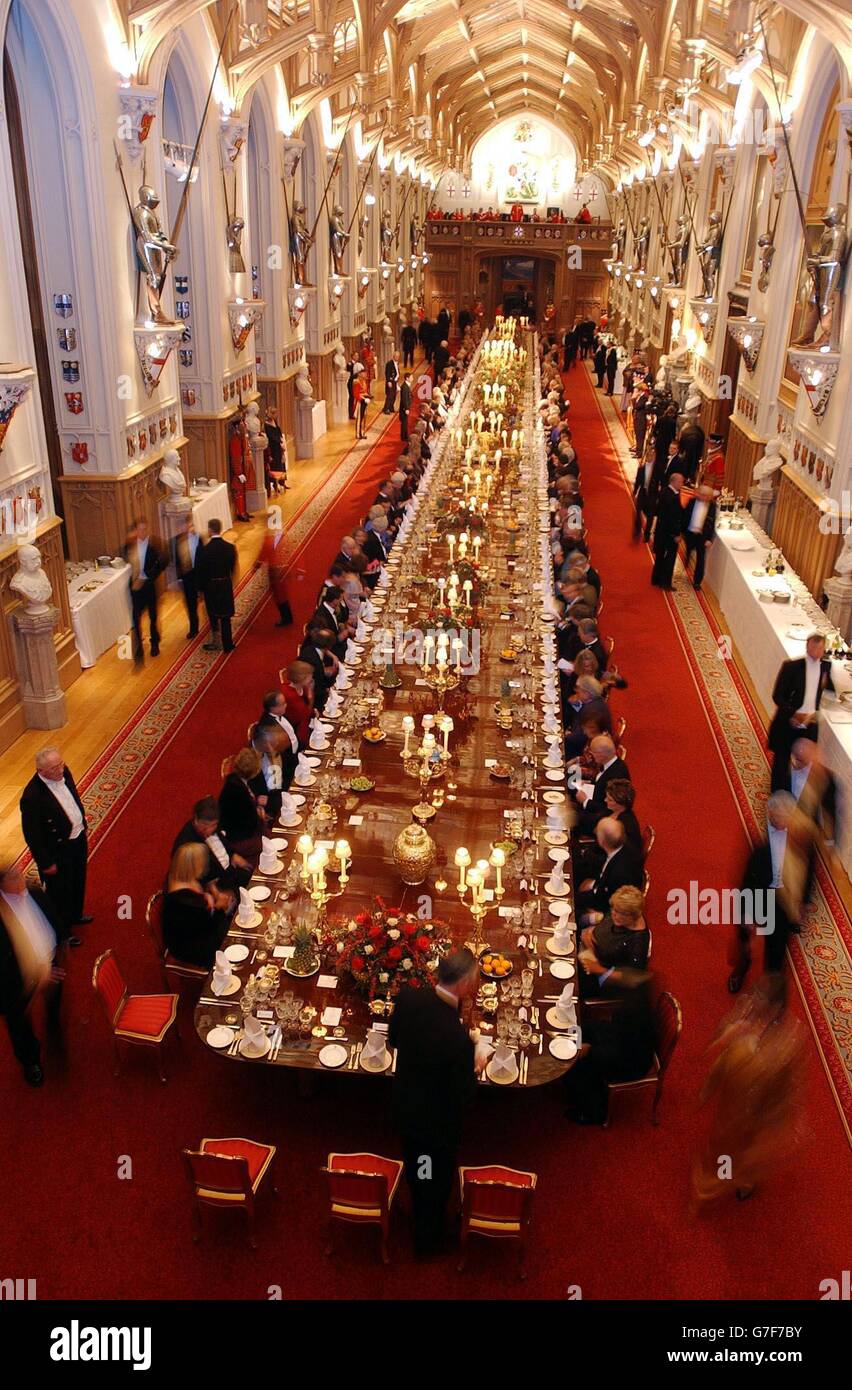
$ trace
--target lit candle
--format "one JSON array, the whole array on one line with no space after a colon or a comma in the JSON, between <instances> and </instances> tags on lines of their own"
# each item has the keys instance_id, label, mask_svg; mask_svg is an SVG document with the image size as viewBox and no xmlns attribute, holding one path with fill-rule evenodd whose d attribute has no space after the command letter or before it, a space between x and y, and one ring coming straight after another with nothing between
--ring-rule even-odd
<instances>
[{"instance_id":1,"label":"lit candle","mask_svg":"<svg viewBox=\"0 0 852 1390\"><path fill-rule=\"evenodd\" d=\"M462 479L464 488L465 497L469 496L470 478L467 472L465 472Z\"/></svg>"},{"instance_id":2,"label":"lit candle","mask_svg":"<svg viewBox=\"0 0 852 1390\"><path fill-rule=\"evenodd\" d=\"M474 564L479 562L479 554L481 543L481 537L477 534L473 539Z\"/></svg>"},{"instance_id":3,"label":"lit candle","mask_svg":"<svg viewBox=\"0 0 852 1390\"><path fill-rule=\"evenodd\" d=\"M466 885L466 870L472 861L468 850L464 847L459 847L455 853L455 866L459 868L459 880L458 889L461 894L465 893Z\"/></svg>"},{"instance_id":4,"label":"lit candle","mask_svg":"<svg viewBox=\"0 0 852 1390\"><path fill-rule=\"evenodd\" d=\"M502 869L505 864L505 853L500 847L495 847L492 851L490 858L490 862L496 871L496 881L495 894L497 898L502 898L504 891L502 884Z\"/></svg>"},{"instance_id":5,"label":"lit candle","mask_svg":"<svg viewBox=\"0 0 852 1390\"><path fill-rule=\"evenodd\" d=\"M302 855L303 861L301 876L306 879L309 873L308 860L314 849L314 845L312 837L308 834L304 834L299 837L296 846L297 851Z\"/></svg>"},{"instance_id":6,"label":"lit candle","mask_svg":"<svg viewBox=\"0 0 852 1390\"><path fill-rule=\"evenodd\" d=\"M339 878L340 886L344 887L348 881L347 865L351 858L351 851L349 843L345 840L339 840L335 847L335 852L340 864L340 871Z\"/></svg>"},{"instance_id":7,"label":"lit candle","mask_svg":"<svg viewBox=\"0 0 852 1390\"><path fill-rule=\"evenodd\" d=\"M424 652L423 669L424 673L427 673L428 669L431 651L434 645L434 639L431 634L427 634L424 639L423 648Z\"/></svg>"},{"instance_id":8,"label":"lit candle","mask_svg":"<svg viewBox=\"0 0 852 1390\"><path fill-rule=\"evenodd\" d=\"M443 735L443 750L445 755L448 755L448 743L449 735L454 726L452 718L445 714L442 718L440 727Z\"/></svg>"},{"instance_id":9,"label":"lit candle","mask_svg":"<svg viewBox=\"0 0 852 1390\"><path fill-rule=\"evenodd\" d=\"M452 649L456 656L456 666L457 670L461 671L461 664L462 642L460 638L457 637L453 639L452 645Z\"/></svg>"},{"instance_id":10,"label":"lit candle","mask_svg":"<svg viewBox=\"0 0 852 1390\"><path fill-rule=\"evenodd\" d=\"M448 543L450 564L452 565L454 561L454 550L456 539L455 534L448 534L447 539Z\"/></svg>"},{"instance_id":11,"label":"lit candle","mask_svg":"<svg viewBox=\"0 0 852 1390\"><path fill-rule=\"evenodd\" d=\"M472 591L472 581L467 578L464 582L462 587L465 595L465 603L469 609L472 605L471 595Z\"/></svg>"},{"instance_id":12,"label":"lit candle","mask_svg":"<svg viewBox=\"0 0 852 1390\"><path fill-rule=\"evenodd\" d=\"M446 578L442 576L438 578L439 601L439 606L443 606L444 596L444 591L446 587Z\"/></svg>"},{"instance_id":13,"label":"lit candle","mask_svg":"<svg viewBox=\"0 0 852 1390\"><path fill-rule=\"evenodd\" d=\"M404 746L402 752L402 756L406 759L409 755L409 751L410 735L414 732L415 724L413 717L409 715L404 715L402 721L402 727L404 735Z\"/></svg>"},{"instance_id":14,"label":"lit candle","mask_svg":"<svg viewBox=\"0 0 852 1390\"><path fill-rule=\"evenodd\" d=\"M502 438L503 446L505 449L507 442L507 431L504 429L501 436Z\"/></svg>"},{"instance_id":15,"label":"lit candle","mask_svg":"<svg viewBox=\"0 0 852 1390\"><path fill-rule=\"evenodd\" d=\"M482 884L481 875L478 868L474 867L469 870L467 874L467 882L472 892L472 905L477 906L481 903Z\"/></svg>"}]
</instances>

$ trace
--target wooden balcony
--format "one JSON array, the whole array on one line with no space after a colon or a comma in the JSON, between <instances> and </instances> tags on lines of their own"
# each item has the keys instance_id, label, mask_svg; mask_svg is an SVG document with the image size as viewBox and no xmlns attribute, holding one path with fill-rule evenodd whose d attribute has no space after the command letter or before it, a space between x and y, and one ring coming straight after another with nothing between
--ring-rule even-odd
<instances>
[{"instance_id":1,"label":"wooden balcony","mask_svg":"<svg viewBox=\"0 0 852 1390\"><path fill-rule=\"evenodd\" d=\"M430 219L425 224L427 249L435 250L457 245L479 249L491 244L495 248L532 248L547 250L585 244L594 249L608 250L613 240L613 230L610 223L596 223L517 222L498 220L461 219Z\"/></svg>"}]
</instances>

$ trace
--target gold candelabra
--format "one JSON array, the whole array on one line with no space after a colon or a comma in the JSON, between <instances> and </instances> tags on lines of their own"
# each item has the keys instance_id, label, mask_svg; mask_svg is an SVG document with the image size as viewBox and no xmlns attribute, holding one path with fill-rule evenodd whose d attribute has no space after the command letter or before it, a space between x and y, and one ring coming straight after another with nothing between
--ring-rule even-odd
<instances>
[{"instance_id":1,"label":"gold candelabra","mask_svg":"<svg viewBox=\"0 0 852 1390\"><path fill-rule=\"evenodd\" d=\"M339 866L338 888L334 889L330 886L326 873L332 857L327 850L317 847L309 834L300 837L295 846L302 857L301 879L317 911L318 927L321 933L327 921L326 907L329 901L340 896L345 892L349 879L348 869L352 859L350 844L342 839L336 842L333 855Z\"/></svg>"},{"instance_id":2,"label":"gold candelabra","mask_svg":"<svg viewBox=\"0 0 852 1390\"><path fill-rule=\"evenodd\" d=\"M482 859L472 866L470 852L463 846L456 849L455 864L459 871L457 890L462 903L466 906L474 921L474 937L469 946L478 957L485 945L482 936L482 925L489 911L494 905L499 907L505 892L502 881L502 871L505 866L505 852L495 846L489 859ZM496 881L492 892L493 896L489 900L486 881L493 867L496 874ZM466 901L469 890L470 900Z\"/></svg>"}]
</instances>

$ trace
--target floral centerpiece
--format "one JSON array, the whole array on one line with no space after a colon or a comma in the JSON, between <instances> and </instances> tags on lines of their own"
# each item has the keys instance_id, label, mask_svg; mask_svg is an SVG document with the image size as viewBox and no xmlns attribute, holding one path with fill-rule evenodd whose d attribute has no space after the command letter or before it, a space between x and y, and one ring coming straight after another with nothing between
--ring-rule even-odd
<instances>
[{"instance_id":1,"label":"floral centerpiece","mask_svg":"<svg viewBox=\"0 0 852 1390\"><path fill-rule=\"evenodd\" d=\"M404 985L426 988L434 986L439 958L447 952L451 943L442 924L422 919L401 909L390 909L377 897L373 909L330 925L323 947L339 976L349 978L357 991L368 1000L391 997Z\"/></svg>"}]
</instances>

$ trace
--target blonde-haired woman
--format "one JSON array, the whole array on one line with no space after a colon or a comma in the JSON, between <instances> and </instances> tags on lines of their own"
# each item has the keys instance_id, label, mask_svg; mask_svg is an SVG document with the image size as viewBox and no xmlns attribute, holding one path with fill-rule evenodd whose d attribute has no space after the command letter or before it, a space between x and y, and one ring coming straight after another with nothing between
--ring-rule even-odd
<instances>
[{"instance_id":1,"label":"blonde-haired woman","mask_svg":"<svg viewBox=\"0 0 852 1390\"><path fill-rule=\"evenodd\" d=\"M173 856L163 903L162 919L164 944L178 961L208 969L212 968L216 953L227 933L234 904L232 896L211 884L205 892L201 885L201 879L207 868L209 855L205 844L189 843L179 847Z\"/></svg>"},{"instance_id":2,"label":"blonde-haired woman","mask_svg":"<svg viewBox=\"0 0 852 1390\"><path fill-rule=\"evenodd\" d=\"M645 900L644 895L639 888L625 886L616 890L609 899L609 912L593 926L585 929L581 934L582 949L578 955L582 970L580 977L580 995L587 998L596 996L611 980L613 984L619 983L619 972L627 970L644 971L647 964L650 942L650 933L644 916Z\"/></svg>"}]
</instances>

